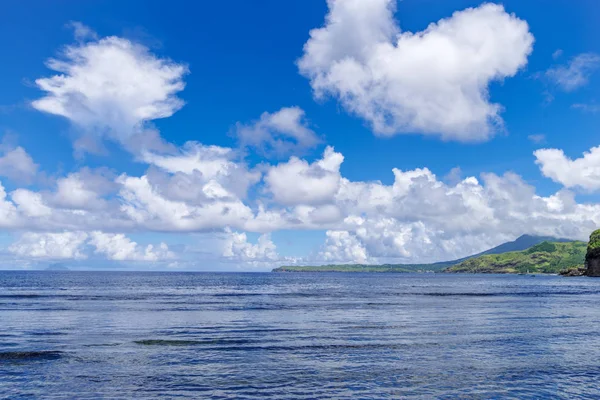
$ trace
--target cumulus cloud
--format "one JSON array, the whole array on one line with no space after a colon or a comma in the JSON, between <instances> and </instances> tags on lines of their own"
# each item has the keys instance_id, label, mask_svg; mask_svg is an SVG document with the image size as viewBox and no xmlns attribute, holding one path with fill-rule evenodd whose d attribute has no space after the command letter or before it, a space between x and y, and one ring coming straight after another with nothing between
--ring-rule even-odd
<instances>
[{"instance_id":1,"label":"cumulus cloud","mask_svg":"<svg viewBox=\"0 0 600 400\"><path fill-rule=\"evenodd\" d=\"M326 240L322 250L319 253L318 258L328 262L348 262L361 264L371 260L368 255L365 247L356 236L347 231L326 231Z\"/></svg>"},{"instance_id":2,"label":"cumulus cloud","mask_svg":"<svg viewBox=\"0 0 600 400\"><path fill-rule=\"evenodd\" d=\"M276 246L271 239L270 234L264 234L260 236L255 244L249 243L246 233L234 232L228 232L224 242L222 255L230 260L242 262L270 262L278 260L280 258L276 250Z\"/></svg>"},{"instance_id":3,"label":"cumulus cloud","mask_svg":"<svg viewBox=\"0 0 600 400\"><path fill-rule=\"evenodd\" d=\"M579 187L591 191L600 189L600 146L589 149L589 152L585 152L582 157L574 160L567 157L563 151L558 149L541 149L534 152L536 158L536 162L539 166L543 175L563 185L568 188Z\"/></svg>"},{"instance_id":4,"label":"cumulus cloud","mask_svg":"<svg viewBox=\"0 0 600 400\"><path fill-rule=\"evenodd\" d=\"M237 123L235 127L234 132L242 147L251 147L257 150L266 156L275 156L280 157L303 152L308 149L312 148L319 144L321 140L313 130L308 127L308 123L305 119L305 111L298 107L285 107L274 113L263 113L258 121L247 124Z\"/></svg>"},{"instance_id":5,"label":"cumulus cloud","mask_svg":"<svg viewBox=\"0 0 600 400\"><path fill-rule=\"evenodd\" d=\"M473 177L469 177L456 184L449 185L439 181L428 171L395 171L398 177L393 185L374 183L343 181L341 190L336 196L336 202L346 217L329 234L321 255L326 261L353 262L430 262L458 258L484 250L525 233L583 239L600 223L600 206L577 204L572 193L563 190L549 197L542 197L535 194L535 189L527 184L517 175L508 173L503 176L483 173L481 182Z\"/></svg>"},{"instance_id":6,"label":"cumulus cloud","mask_svg":"<svg viewBox=\"0 0 600 400\"><path fill-rule=\"evenodd\" d=\"M37 233L33 232L27 232L20 236L18 240L9 246L8 250L12 253L19 256L42 259L83 259L87 258L86 254L82 251L82 247L88 236L86 232Z\"/></svg>"},{"instance_id":7,"label":"cumulus cloud","mask_svg":"<svg viewBox=\"0 0 600 400\"><path fill-rule=\"evenodd\" d=\"M534 41L526 22L506 12L501 5L487 4L455 13L450 17L429 25L426 30L417 33L402 32L394 19L395 0L330 0L324 27L310 31L310 38L304 47L304 53L298 62L301 74L309 78L317 99L329 95L337 98L347 110L365 119L377 134L420 133L428 135L438 135L447 140L472 141L485 140L493 134L497 125L501 125L501 105L490 102L488 87L491 82L514 76L526 63Z\"/></svg>"},{"instance_id":8,"label":"cumulus cloud","mask_svg":"<svg viewBox=\"0 0 600 400\"><path fill-rule=\"evenodd\" d=\"M122 174L116 181L121 186L118 196L121 204L120 209L130 219L138 225L149 229L173 231L198 231L230 227L239 228L254 217L253 210L243 202L249 188L260 180L261 173L249 170L233 149L216 146L207 146L194 142L189 142L174 155L164 155L148 152L142 153L142 160L152 165L145 175L138 177Z\"/></svg>"},{"instance_id":9,"label":"cumulus cloud","mask_svg":"<svg viewBox=\"0 0 600 400\"><path fill-rule=\"evenodd\" d=\"M144 152L141 158L144 162L154 165L164 171L173 175L167 193L176 194L181 198L200 197L205 196L214 197L220 194L226 197L244 198L249 187L260 179L260 173L256 171L250 171L243 162L239 161L239 156L233 149L216 146L208 146L195 142L187 142L177 155L162 155L149 152ZM203 193L198 193L199 189Z\"/></svg>"},{"instance_id":10,"label":"cumulus cloud","mask_svg":"<svg viewBox=\"0 0 600 400\"><path fill-rule=\"evenodd\" d=\"M344 159L341 153L336 153L332 147L328 146L324 151L323 158L311 164L296 157L292 157L288 162L279 164L269 169L266 175L265 180L268 189L272 194L276 202L286 205L309 204L319 204L329 201L337 191L341 179L339 168Z\"/></svg>"},{"instance_id":11,"label":"cumulus cloud","mask_svg":"<svg viewBox=\"0 0 600 400\"><path fill-rule=\"evenodd\" d=\"M591 75L600 65L600 55L593 53L583 53L574 57L567 63L563 65L557 65L550 68L543 73L543 77L559 89L569 92L577 89L588 84Z\"/></svg>"},{"instance_id":12,"label":"cumulus cloud","mask_svg":"<svg viewBox=\"0 0 600 400\"><path fill-rule=\"evenodd\" d=\"M337 178L334 184L325 185L328 189L313 205L307 204L314 198L304 197L304 191L291 194L294 188L272 186L282 193L288 193L289 198L279 198L270 210L260 209L252 221L260 222L270 230L285 229L326 229L328 233L325 243L317 254L307 258L305 262L317 263L330 262L394 262L421 263L460 258L481 251L517 237L525 233L584 240L600 222L600 206L596 204L578 204L572 191L562 190L548 197L538 196L534 187L512 172L501 175L485 173L480 176L440 180L427 167L413 170L393 169L394 182L388 186L377 181L371 182L353 181L343 177ZM309 174L291 173L288 180L293 179L294 187L302 187L315 179ZM313 166L304 160L292 160L291 164L299 163L303 171ZM333 170L339 175L339 162ZM288 167L289 162L278 165ZM312 185L317 189L321 183ZM246 224L247 228L255 225Z\"/></svg>"},{"instance_id":13,"label":"cumulus cloud","mask_svg":"<svg viewBox=\"0 0 600 400\"><path fill-rule=\"evenodd\" d=\"M395 183L386 186L378 182L359 182L342 178L339 189L331 202L339 209L342 220L320 225L330 231L320 256L319 261L360 262L430 262L461 257L478 252L515 238L523 233L583 239L600 223L600 206L593 204L577 204L573 193L564 189L548 197L537 196L534 189L513 172L500 176L493 174L481 174L481 180L474 177L467 177L457 182L446 183L440 180L427 168L405 171L394 169Z\"/></svg>"},{"instance_id":14,"label":"cumulus cloud","mask_svg":"<svg viewBox=\"0 0 600 400\"><path fill-rule=\"evenodd\" d=\"M138 261L155 262L175 259L175 255L164 242L156 246L150 244L144 247L133 241L123 234L106 233L98 231L88 233L83 231L64 231L62 232L28 232L21 234L19 238L8 247L8 252L21 257L50 260L58 259L67 260L79 260L88 259L91 253L91 248L94 248L94 253L112 261Z\"/></svg>"},{"instance_id":15,"label":"cumulus cloud","mask_svg":"<svg viewBox=\"0 0 600 400\"><path fill-rule=\"evenodd\" d=\"M108 203L103 197L107 195L115 193L117 189L117 185L114 181L114 174L108 170L104 169L93 170L86 167L79 171L57 179L56 184L56 192L49 197L52 204L57 207L77 210L100 209L105 207Z\"/></svg>"},{"instance_id":16,"label":"cumulus cloud","mask_svg":"<svg viewBox=\"0 0 600 400\"><path fill-rule=\"evenodd\" d=\"M13 228L18 225L19 216L15 204L8 199L7 193L3 185L0 182L0 226L4 228Z\"/></svg>"},{"instance_id":17,"label":"cumulus cloud","mask_svg":"<svg viewBox=\"0 0 600 400\"><path fill-rule=\"evenodd\" d=\"M132 177L123 175L118 179L122 187L119 193L122 211L137 225L146 229L162 231L199 231L223 228L227 226L240 227L253 216L252 210L239 199L229 197L227 192L217 183L209 183L203 187L204 196L210 197L210 201L200 202L170 199L167 195L163 194L160 188L152 184L147 175L140 177Z\"/></svg>"},{"instance_id":18,"label":"cumulus cloud","mask_svg":"<svg viewBox=\"0 0 600 400\"><path fill-rule=\"evenodd\" d=\"M44 97L32 102L32 106L38 110L66 118L79 128L82 135L77 144L86 151L97 145L96 138L106 137L133 146L132 142L146 141L149 147L157 147L156 138L150 129L147 133L145 123L156 119L169 117L183 106L183 101L176 96L184 87L183 77L187 71L186 66L152 54L146 47L116 36L95 39L86 33L83 25L75 24L75 36L92 40L79 42L65 47L59 57L50 59L46 62L47 66L58 74L47 78L40 78L35 81L38 88L46 93Z\"/></svg>"},{"instance_id":19,"label":"cumulus cloud","mask_svg":"<svg viewBox=\"0 0 600 400\"><path fill-rule=\"evenodd\" d=\"M27 184L31 183L34 179L38 171L38 166L27 152L21 146L13 147L4 144L0 146L0 151L2 155L0 155L0 175L8 178L18 183Z\"/></svg>"},{"instance_id":20,"label":"cumulus cloud","mask_svg":"<svg viewBox=\"0 0 600 400\"><path fill-rule=\"evenodd\" d=\"M17 209L23 214L28 217L43 217L48 216L53 212L45 203L40 193L35 192L25 189L17 189L10 194L13 201L17 206Z\"/></svg>"},{"instance_id":21,"label":"cumulus cloud","mask_svg":"<svg viewBox=\"0 0 600 400\"><path fill-rule=\"evenodd\" d=\"M104 255L107 259L117 261L161 261L173 259L175 256L169 249L165 243L161 243L157 246L150 244L144 248L123 234L114 234L95 231L90 234L89 244L95 247L95 253Z\"/></svg>"}]
</instances>

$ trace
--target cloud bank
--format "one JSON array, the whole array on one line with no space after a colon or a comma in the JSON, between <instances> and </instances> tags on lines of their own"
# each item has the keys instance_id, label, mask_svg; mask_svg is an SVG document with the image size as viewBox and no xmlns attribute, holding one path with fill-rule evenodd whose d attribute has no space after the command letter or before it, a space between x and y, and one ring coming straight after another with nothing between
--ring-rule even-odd
<instances>
[{"instance_id":1,"label":"cloud bank","mask_svg":"<svg viewBox=\"0 0 600 400\"><path fill-rule=\"evenodd\" d=\"M233 126L240 147L218 146L191 140L180 145L166 142L150 121L169 117L184 105L178 96L185 86L186 66L158 56L142 46L118 37L100 38L76 25L80 32L77 43L66 47L60 57L47 62L56 75L35 80L43 95L32 103L35 109L68 119L77 129L76 146L107 139L121 145L143 169L137 172L85 167L53 176L50 186L11 187L6 180L34 181L39 167L23 147L5 147L0 158L0 227L16 236L6 251L16 257L44 260L92 260L98 258L111 262L156 263L195 268L199 253L224 265L245 265L263 268L283 263L359 262L430 262L467 256L525 233L583 239L600 223L600 205L577 203L575 189L599 190L597 148L572 161L559 149L539 149L533 154L543 174L564 186L552 195L542 196L515 172L462 177L458 168L441 180L426 165L390 170L391 182L353 180L341 172L347 158L332 146L321 147L315 158L298 154L319 146L325 139L315 133L301 107L286 107L259 115L255 120ZM333 96L348 110L365 119L377 134L420 133L450 140L471 141L488 139L501 123L501 106L490 101L488 84L512 76L525 66L534 41L526 23L493 3L458 12L418 33L402 32L394 19L395 3L390 0L331 0L324 27L312 31L298 64L318 97ZM271 233L283 230L324 231L325 241L309 254L292 257L280 255ZM131 239L138 233L164 237L212 237L210 244L199 250L192 245L170 246L163 242L139 243ZM245 156L249 150L268 157L252 164ZM258 234L253 243L248 233Z\"/></svg>"}]
</instances>

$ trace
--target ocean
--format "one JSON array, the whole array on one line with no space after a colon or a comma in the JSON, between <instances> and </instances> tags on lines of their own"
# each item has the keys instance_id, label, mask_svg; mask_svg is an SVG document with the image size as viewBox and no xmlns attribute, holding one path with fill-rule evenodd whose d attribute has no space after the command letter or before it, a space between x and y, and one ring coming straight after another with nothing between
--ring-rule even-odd
<instances>
[{"instance_id":1,"label":"ocean","mask_svg":"<svg viewBox=\"0 0 600 400\"><path fill-rule=\"evenodd\" d=\"M481 399L600 398L600 279L550 276L419 274L267 273L201 273L0 271L0 399L98 399L206 398L341 399L350 398Z\"/></svg>"}]
</instances>

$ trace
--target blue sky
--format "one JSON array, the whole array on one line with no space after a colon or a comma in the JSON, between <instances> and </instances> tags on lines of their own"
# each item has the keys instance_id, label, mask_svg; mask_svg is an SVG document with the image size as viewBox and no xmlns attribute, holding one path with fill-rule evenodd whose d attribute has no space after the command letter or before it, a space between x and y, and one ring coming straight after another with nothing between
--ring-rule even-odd
<instances>
[{"instance_id":1,"label":"blue sky","mask_svg":"<svg viewBox=\"0 0 600 400\"><path fill-rule=\"evenodd\" d=\"M265 270L282 263L377 262L426 262L468 255L527 233L584 239L600 222L600 153L596 130L600 107L597 95L600 83L599 6L593 1L506 1L500 4L470 1L414 0L340 0L313 1L215 2L146 1L60 2L24 1L4 5L0 21L0 51L8 56L0 66L1 183L6 193L1 209L3 268L37 268L57 261L78 268Z\"/></svg>"}]
</instances>

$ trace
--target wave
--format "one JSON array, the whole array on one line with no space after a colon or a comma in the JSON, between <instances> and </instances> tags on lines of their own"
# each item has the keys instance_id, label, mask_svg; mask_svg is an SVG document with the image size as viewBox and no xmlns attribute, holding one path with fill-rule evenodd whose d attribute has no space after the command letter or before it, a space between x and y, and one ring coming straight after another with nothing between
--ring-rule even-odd
<instances>
[{"instance_id":1,"label":"wave","mask_svg":"<svg viewBox=\"0 0 600 400\"><path fill-rule=\"evenodd\" d=\"M47 295L31 294L10 294L8 295L0 295L0 299L28 299L39 298L54 297L52 296Z\"/></svg>"},{"instance_id":2,"label":"wave","mask_svg":"<svg viewBox=\"0 0 600 400\"><path fill-rule=\"evenodd\" d=\"M22 361L55 360L61 358L63 355L63 353L59 351L14 351L12 352L0 352L0 361Z\"/></svg>"},{"instance_id":3,"label":"wave","mask_svg":"<svg viewBox=\"0 0 600 400\"><path fill-rule=\"evenodd\" d=\"M253 343L252 341L243 339L223 339L201 340L183 340L151 339L146 339L142 340L138 340L133 342L140 345L151 346L183 346L206 345L223 345L232 344L236 345Z\"/></svg>"},{"instance_id":4,"label":"wave","mask_svg":"<svg viewBox=\"0 0 600 400\"><path fill-rule=\"evenodd\" d=\"M219 339L211 340L181 340L148 339L144 340L133 341L137 344L151 346L200 346L198 345L210 346L210 350L219 351L286 351L290 352L297 351L331 350L360 349L395 349L408 347L411 344L397 343L368 343L312 344L290 345L268 344L258 345L256 341L244 340ZM437 343L429 343L432 345L437 345Z\"/></svg>"}]
</instances>

